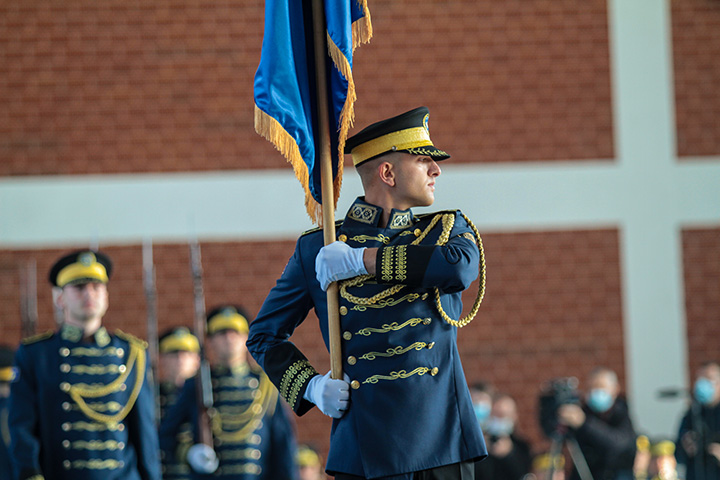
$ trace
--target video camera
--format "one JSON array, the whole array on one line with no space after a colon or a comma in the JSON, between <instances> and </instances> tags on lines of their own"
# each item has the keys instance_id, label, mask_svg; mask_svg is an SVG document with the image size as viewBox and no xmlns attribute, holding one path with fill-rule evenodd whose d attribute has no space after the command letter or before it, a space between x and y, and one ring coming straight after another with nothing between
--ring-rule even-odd
<instances>
[{"instance_id":1,"label":"video camera","mask_svg":"<svg viewBox=\"0 0 720 480\"><path fill-rule=\"evenodd\" d=\"M560 406L568 404L580 404L580 394L577 389L580 381L575 377L563 377L550 380L543 385L539 399L539 421L542 431L549 437L557 436L560 432L559 426L557 420L557 411Z\"/></svg>"}]
</instances>

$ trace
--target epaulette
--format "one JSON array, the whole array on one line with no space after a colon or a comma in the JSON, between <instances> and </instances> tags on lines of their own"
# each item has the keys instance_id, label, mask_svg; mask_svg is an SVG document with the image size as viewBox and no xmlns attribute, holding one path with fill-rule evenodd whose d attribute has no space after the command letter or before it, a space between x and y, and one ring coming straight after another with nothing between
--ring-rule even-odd
<instances>
[{"instance_id":1,"label":"epaulette","mask_svg":"<svg viewBox=\"0 0 720 480\"><path fill-rule=\"evenodd\" d=\"M148 348L148 343L145 341L133 335L124 332L120 330L117 330L113 333L120 338L129 342L130 343L134 343L139 345L143 348Z\"/></svg>"},{"instance_id":2,"label":"epaulette","mask_svg":"<svg viewBox=\"0 0 720 480\"><path fill-rule=\"evenodd\" d=\"M323 229L322 227L317 227L304 231L300 236L304 236L308 234L320 231L324 230ZM336 229L338 228L343 224L343 220L342 219L340 220L336 220L335 225Z\"/></svg>"},{"instance_id":3,"label":"epaulette","mask_svg":"<svg viewBox=\"0 0 720 480\"><path fill-rule=\"evenodd\" d=\"M52 330L48 330L48 331L25 338L20 342L24 345L27 345L35 343L52 337L55 332Z\"/></svg>"},{"instance_id":4,"label":"epaulette","mask_svg":"<svg viewBox=\"0 0 720 480\"><path fill-rule=\"evenodd\" d=\"M452 209L448 210L445 210L434 212L423 213L415 215L415 218L420 219L431 217L442 214L457 214L459 210L457 209Z\"/></svg>"}]
</instances>

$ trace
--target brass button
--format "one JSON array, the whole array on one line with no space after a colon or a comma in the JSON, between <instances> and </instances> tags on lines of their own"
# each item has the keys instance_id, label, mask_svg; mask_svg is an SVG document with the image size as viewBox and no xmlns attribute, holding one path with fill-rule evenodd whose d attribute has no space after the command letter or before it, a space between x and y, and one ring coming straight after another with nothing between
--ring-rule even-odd
<instances>
[{"instance_id":1,"label":"brass button","mask_svg":"<svg viewBox=\"0 0 720 480\"><path fill-rule=\"evenodd\" d=\"M66 422L62 424L61 427L62 430L67 432L68 431L71 429L71 424L68 422Z\"/></svg>"},{"instance_id":2,"label":"brass button","mask_svg":"<svg viewBox=\"0 0 720 480\"><path fill-rule=\"evenodd\" d=\"M62 445L65 449L69 449L71 444L69 440L64 440L62 441Z\"/></svg>"},{"instance_id":3,"label":"brass button","mask_svg":"<svg viewBox=\"0 0 720 480\"><path fill-rule=\"evenodd\" d=\"M248 384L250 388L258 388L259 384L258 380L254 378L253 378L249 380Z\"/></svg>"},{"instance_id":4,"label":"brass button","mask_svg":"<svg viewBox=\"0 0 720 480\"><path fill-rule=\"evenodd\" d=\"M125 373L126 369L127 369L126 365L122 364L118 367L119 372L121 373Z\"/></svg>"},{"instance_id":5,"label":"brass button","mask_svg":"<svg viewBox=\"0 0 720 480\"><path fill-rule=\"evenodd\" d=\"M117 430L121 432L124 431L125 427L126 426L122 423L121 423L117 425Z\"/></svg>"},{"instance_id":6,"label":"brass button","mask_svg":"<svg viewBox=\"0 0 720 480\"><path fill-rule=\"evenodd\" d=\"M71 404L68 402L63 402L62 405L62 409L65 411L70 411L71 409Z\"/></svg>"},{"instance_id":7,"label":"brass button","mask_svg":"<svg viewBox=\"0 0 720 480\"><path fill-rule=\"evenodd\" d=\"M125 391L127 389L127 385L124 383L120 385L119 388L120 391Z\"/></svg>"},{"instance_id":8,"label":"brass button","mask_svg":"<svg viewBox=\"0 0 720 480\"><path fill-rule=\"evenodd\" d=\"M431 323L432 319L430 318L427 318L423 319L423 324L425 325L429 325Z\"/></svg>"},{"instance_id":9,"label":"brass button","mask_svg":"<svg viewBox=\"0 0 720 480\"><path fill-rule=\"evenodd\" d=\"M71 388L71 385L67 382L62 382L60 385L60 389L64 392L69 392Z\"/></svg>"},{"instance_id":10,"label":"brass button","mask_svg":"<svg viewBox=\"0 0 720 480\"><path fill-rule=\"evenodd\" d=\"M119 467L122 468L124 467L124 461L119 461L121 462L118 462Z\"/></svg>"},{"instance_id":11,"label":"brass button","mask_svg":"<svg viewBox=\"0 0 720 480\"><path fill-rule=\"evenodd\" d=\"M357 362L357 358L353 356L349 356L347 359L348 364L351 365L355 365Z\"/></svg>"},{"instance_id":12,"label":"brass button","mask_svg":"<svg viewBox=\"0 0 720 480\"><path fill-rule=\"evenodd\" d=\"M121 450L125 448L125 446L124 442L118 442L117 447Z\"/></svg>"},{"instance_id":13,"label":"brass button","mask_svg":"<svg viewBox=\"0 0 720 480\"><path fill-rule=\"evenodd\" d=\"M342 315L346 315L348 312L348 311L347 307L343 306L342 305L339 309L339 313Z\"/></svg>"},{"instance_id":14,"label":"brass button","mask_svg":"<svg viewBox=\"0 0 720 480\"><path fill-rule=\"evenodd\" d=\"M342 242L346 242L347 240L347 236L345 234L341 234L338 236L338 240Z\"/></svg>"},{"instance_id":15,"label":"brass button","mask_svg":"<svg viewBox=\"0 0 720 480\"><path fill-rule=\"evenodd\" d=\"M431 375L433 376L437 375L437 374L439 371L438 367L433 367L430 372Z\"/></svg>"},{"instance_id":16,"label":"brass button","mask_svg":"<svg viewBox=\"0 0 720 480\"><path fill-rule=\"evenodd\" d=\"M59 349L59 354L63 357L67 357L70 355L70 351L69 348L65 347L63 347Z\"/></svg>"},{"instance_id":17,"label":"brass button","mask_svg":"<svg viewBox=\"0 0 720 480\"><path fill-rule=\"evenodd\" d=\"M253 434L250 438L249 444L250 443L256 445L260 444L261 442L261 437L257 434Z\"/></svg>"},{"instance_id":18,"label":"brass button","mask_svg":"<svg viewBox=\"0 0 720 480\"><path fill-rule=\"evenodd\" d=\"M69 364L65 363L64 363L60 365L60 371L64 373L69 373L71 369L71 367Z\"/></svg>"},{"instance_id":19,"label":"brass button","mask_svg":"<svg viewBox=\"0 0 720 480\"><path fill-rule=\"evenodd\" d=\"M262 412L262 407L260 404L256 404L252 406L252 412L256 414L258 414Z\"/></svg>"},{"instance_id":20,"label":"brass button","mask_svg":"<svg viewBox=\"0 0 720 480\"><path fill-rule=\"evenodd\" d=\"M434 347L435 343L436 342L430 342L427 346L428 349L432 349Z\"/></svg>"},{"instance_id":21,"label":"brass button","mask_svg":"<svg viewBox=\"0 0 720 480\"><path fill-rule=\"evenodd\" d=\"M421 234L422 233L420 229L418 228L416 228L413 232L413 234L417 237L419 237Z\"/></svg>"},{"instance_id":22,"label":"brass button","mask_svg":"<svg viewBox=\"0 0 720 480\"><path fill-rule=\"evenodd\" d=\"M351 387L354 389L359 389L360 387L360 382L356 380L353 380L351 383Z\"/></svg>"},{"instance_id":23,"label":"brass button","mask_svg":"<svg viewBox=\"0 0 720 480\"><path fill-rule=\"evenodd\" d=\"M250 455L252 459L258 460L261 458L261 454L260 450L253 449Z\"/></svg>"},{"instance_id":24,"label":"brass button","mask_svg":"<svg viewBox=\"0 0 720 480\"><path fill-rule=\"evenodd\" d=\"M64 460L63 463L63 467L66 469L70 469L71 467L71 461L67 460Z\"/></svg>"},{"instance_id":25,"label":"brass button","mask_svg":"<svg viewBox=\"0 0 720 480\"><path fill-rule=\"evenodd\" d=\"M346 340L350 340L352 337L353 336L351 332L347 331L346 330L343 334L343 339Z\"/></svg>"},{"instance_id":26,"label":"brass button","mask_svg":"<svg viewBox=\"0 0 720 480\"><path fill-rule=\"evenodd\" d=\"M122 348L117 348L116 351L116 355L120 358L124 356L124 349Z\"/></svg>"}]
</instances>

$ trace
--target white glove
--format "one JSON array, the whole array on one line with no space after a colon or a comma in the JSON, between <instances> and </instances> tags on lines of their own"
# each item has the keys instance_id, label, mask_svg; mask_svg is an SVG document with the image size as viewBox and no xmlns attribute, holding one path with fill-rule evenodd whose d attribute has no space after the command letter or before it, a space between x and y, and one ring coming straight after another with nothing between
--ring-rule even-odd
<instances>
[{"instance_id":1,"label":"white glove","mask_svg":"<svg viewBox=\"0 0 720 480\"><path fill-rule=\"evenodd\" d=\"M304 394L305 399L315 404L324 414L333 418L340 418L348 407L350 394L349 391L349 377L345 374L343 380L335 379L330 379L331 371L323 376L317 375L311 379Z\"/></svg>"},{"instance_id":2,"label":"white glove","mask_svg":"<svg viewBox=\"0 0 720 480\"><path fill-rule=\"evenodd\" d=\"M330 283L368 273L363 260L363 253L366 248L352 248L345 243L340 241L336 241L321 248L316 258L315 266L316 268L316 276L323 290L326 291Z\"/></svg>"},{"instance_id":3,"label":"white glove","mask_svg":"<svg viewBox=\"0 0 720 480\"><path fill-rule=\"evenodd\" d=\"M202 474L210 474L216 471L219 465L219 460L214 450L210 446L200 443L192 445L188 450L186 460L194 472Z\"/></svg>"}]
</instances>

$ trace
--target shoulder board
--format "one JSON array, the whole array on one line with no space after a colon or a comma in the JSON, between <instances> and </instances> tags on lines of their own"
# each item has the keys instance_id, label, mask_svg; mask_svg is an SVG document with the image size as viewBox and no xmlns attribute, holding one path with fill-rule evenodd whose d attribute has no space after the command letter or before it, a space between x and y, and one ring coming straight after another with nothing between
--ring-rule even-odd
<instances>
[{"instance_id":1,"label":"shoulder board","mask_svg":"<svg viewBox=\"0 0 720 480\"><path fill-rule=\"evenodd\" d=\"M322 227L317 227L304 231L300 236L304 236L308 234L313 233L320 231L324 230L323 229ZM341 220L336 220L335 225L336 228L340 227L343 223L343 222L342 218Z\"/></svg>"},{"instance_id":2,"label":"shoulder board","mask_svg":"<svg viewBox=\"0 0 720 480\"><path fill-rule=\"evenodd\" d=\"M424 213L415 215L415 218L420 220L424 219L431 218L437 215L447 214L451 214L455 215L459 213L461 211L454 209L452 210L446 210L435 212Z\"/></svg>"},{"instance_id":3,"label":"shoulder board","mask_svg":"<svg viewBox=\"0 0 720 480\"><path fill-rule=\"evenodd\" d=\"M21 343L25 345L33 344L46 339L52 337L55 332L52 330L48 330L48 331L28 337L23 339Z\"/></svg>"},{"instance_id":4,"label":"shoulder board","mask_svg":"<svg viewBox=\"0 0 720 480\"><path fill-rule=\"evenodd\" d=\"M149 343L133 335L124 332L120 330L116 330L114 333L116 336L131 343L139 344L143 348L147 348Z\"/></svg>"}]
</instances>

